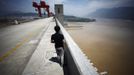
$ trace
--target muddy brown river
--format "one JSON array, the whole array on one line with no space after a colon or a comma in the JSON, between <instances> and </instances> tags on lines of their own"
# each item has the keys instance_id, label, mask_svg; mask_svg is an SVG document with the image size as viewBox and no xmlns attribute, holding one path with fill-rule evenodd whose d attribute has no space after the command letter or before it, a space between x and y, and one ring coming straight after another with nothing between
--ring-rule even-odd
<instances>
[{"instance_id":1,"label":"muddy brown river","mask_svg":"<svg viewBox=\"0 0 134 75\"><path fill-rule=\"evenodd\" d=\"M120 20L106 19L100 20L100 19L95 22L68 22L69 27L66 27L66 29L74 40L79 46L82 50L94 64L97 68L98 68L99 72L107 71L108 73L108 75L134 75L134 21L124 20Z\"/></svg>"}]
</instances>

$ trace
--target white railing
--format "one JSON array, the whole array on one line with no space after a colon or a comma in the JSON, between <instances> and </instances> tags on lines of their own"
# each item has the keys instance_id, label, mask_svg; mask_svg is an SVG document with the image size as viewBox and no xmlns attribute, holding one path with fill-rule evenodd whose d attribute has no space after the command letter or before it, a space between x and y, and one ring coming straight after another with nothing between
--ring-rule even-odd
<instances>
[{"instance_id":1,"label":"white railing","mask_svg":"<svg viewBox=\"0 0 134 75\"><path fill-rule=\"evenodd\" d=\"M91 60L87 59L86 55L84 54L78 46L73 40L68 33L63 27L63 25L61 25L61 24L58 20L57 18L56 20L55 20L57 25L61 28L61 31L64 36L66 43L65 50L65 54L66 52L65 58L67 62L67 66L70 73L69 75L99 75L99 72L98 74L97 70L90 61Z\"/></svg>"}]
</instances>

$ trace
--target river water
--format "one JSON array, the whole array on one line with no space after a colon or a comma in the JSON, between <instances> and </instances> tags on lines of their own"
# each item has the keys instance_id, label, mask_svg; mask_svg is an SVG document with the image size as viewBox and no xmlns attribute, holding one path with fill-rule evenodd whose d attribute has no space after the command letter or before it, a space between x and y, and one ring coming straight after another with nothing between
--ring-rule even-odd
<instances>
[{"instance_id":1,"label":"river water","mask_svg":"<svg viewBox=\"0 0 134 75\"><path fill-rule=\"evenodd\" d=\"M95 22L68 22L68 27L66 27L66 29L74 40L79 46L82 50L94 64L97 68L98 68L99 72L107 71L108 73L108 75L134 75L134 21L124 20L106 19L99 19Z\"/></svg>"}]
</instances>

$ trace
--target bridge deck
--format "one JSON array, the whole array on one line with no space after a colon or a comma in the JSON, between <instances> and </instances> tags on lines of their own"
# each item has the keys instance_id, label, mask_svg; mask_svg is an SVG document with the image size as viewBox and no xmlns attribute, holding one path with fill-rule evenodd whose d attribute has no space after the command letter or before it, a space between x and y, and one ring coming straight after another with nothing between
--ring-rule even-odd
<instances>
[{"instance_id":1,"label":"bridge deck","mask_svg":"<svg viewBox=\"0 0 134 75\"><path fill-rule=\"evenodd\" d=\"M54 33L54 29L53 29L55 25L55 22L51 22L53 21L49 22L47 23L49 23L47 28L46 26L46 29L44 29L44 34L41 40L40 41L40 42L37 48L33 54L26 67L24 70L22 75L63 75L63 71L59 64L51 61L49 60L53 57L56 57L56 54L54 46L51 42L50 44L51 35Z\"/></svg>"}]
</instances>

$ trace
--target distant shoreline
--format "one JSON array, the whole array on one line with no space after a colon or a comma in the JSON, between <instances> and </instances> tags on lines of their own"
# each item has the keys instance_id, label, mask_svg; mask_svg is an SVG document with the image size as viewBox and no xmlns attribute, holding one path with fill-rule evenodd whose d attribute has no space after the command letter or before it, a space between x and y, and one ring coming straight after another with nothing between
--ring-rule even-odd
<instances>
[{"instance_id":1,"label":"distant shoreline","mask_svg":"<svg viewBox=\"0 0 134 75\"><path fill-rule=\"evenodd\" d=\"M22 23L29 22L37 19L35 18L28 18L14 17L7 17L9 18L6 17L4 18L0 18L0 28L7 27L5 26L17 25ZM16 25L15 21L16 19L17 23Z\"/></svg>"},{"instance_id":2,"label":"distant shoreline","mask_svg":"<svg viewBox=\"0 0 134 75\"><path fill-rule=\"evenodd\" d=\"M68 22L95 22L96 20L97 19L86 18L73 16L64 15L64 20Z\"/></svg>"}]
</instances>

